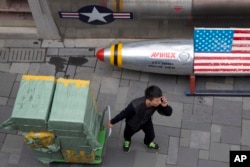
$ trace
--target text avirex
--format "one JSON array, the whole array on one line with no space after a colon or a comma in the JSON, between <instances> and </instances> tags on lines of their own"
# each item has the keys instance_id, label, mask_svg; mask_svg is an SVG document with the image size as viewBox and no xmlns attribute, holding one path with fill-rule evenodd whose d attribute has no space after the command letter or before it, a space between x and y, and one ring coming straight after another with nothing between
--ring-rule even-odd
<instances>
[{"instance_id":1,"label":"text avirex","mask_svg":"<svg viewBox=\"0 0 250 167\"><path fill-rule=\"evenodd\" d=\"M160 58L175 59L176 57L176 53L174 52L153 52L150 57L153 58Z\"/></svg>"}]
</instances>

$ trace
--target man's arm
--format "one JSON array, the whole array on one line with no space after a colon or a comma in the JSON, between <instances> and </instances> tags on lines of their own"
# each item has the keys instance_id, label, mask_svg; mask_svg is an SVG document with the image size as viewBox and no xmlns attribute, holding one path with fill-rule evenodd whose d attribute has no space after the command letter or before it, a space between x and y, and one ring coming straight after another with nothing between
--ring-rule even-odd
<instances>
[{"instance_id":1,"label":"man's arm","mask_svg":"<svg viewBox=\"0 0 250 167\"><path fill-rule=\"evenodd\" d=\"M160 105L157 109L158 113L162 115L169 116L173 115L172 114L172 107L168 105L164 107Z\"/></svg>"},{"instance_id":2,"label":"man's arm","mask_svg":"<svg viewBox=\"0 0 250 167\"><path fill-rule=\"evenodd\" d=\"M111 120L110 122L111 126L116 123L126 118L131 118L135 113L134 107L133 107L131 103L127 106L127 107L118 114L112 119Z\"/></svg>"}]
</instances>

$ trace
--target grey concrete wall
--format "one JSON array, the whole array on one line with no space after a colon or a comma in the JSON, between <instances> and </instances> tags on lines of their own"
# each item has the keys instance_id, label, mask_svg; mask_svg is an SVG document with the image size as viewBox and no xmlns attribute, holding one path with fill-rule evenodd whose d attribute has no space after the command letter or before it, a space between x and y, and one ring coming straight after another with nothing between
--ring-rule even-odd
<instances>
[{"instance_id":1,"label":"grey concrete wall","mask_svg":"<svg viewBox=\"0 0 250 167\"><path fill-rule=\"evenodd\" d=\"M110 24L102 25L90 25L83 22L78 19L66 19L60 18L58 13L59 11L70 12L76 12L82 7L89 5L99 5L99 0L73 0L48 0L51 10L52 15L63 38L192 38L193 27L187 24L190 23L186 20L174 20L152 19L144 20L146 19L120 20L116 20Z\"/></svg>"}]
</instances>

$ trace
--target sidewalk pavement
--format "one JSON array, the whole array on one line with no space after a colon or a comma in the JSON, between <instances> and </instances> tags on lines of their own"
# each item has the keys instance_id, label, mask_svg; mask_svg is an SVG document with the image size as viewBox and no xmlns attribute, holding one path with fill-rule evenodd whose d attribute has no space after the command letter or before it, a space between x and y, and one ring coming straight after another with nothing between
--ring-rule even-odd
<instances>
[{"instance_id":1,"label":"sidewalk pavement","mask_svg":"<svg viewBox=\"0 0 250 167\"><path fill-rule=\"evenodd\" d=\"M38 40L11 40L0 40L0 123L9 118L11 114L19 86L22 74L49 75L60 77L91 80L93 88L94 96L97 101L97 105L100 111L104 109L106 105L111 105L112 116L114 116L124 108L132 99L143 95L146 87L153 84L160 86L167 97L170 105L174 108L172 117L163 117L156 113L153 118L156 136L155 140L161 147L160 151L156 153L149 150L143 145L144 132L140 132L134 135L130 153L124 153L122 149L124 122L120 122L113 127L113 132L111 136L107 141L103 164L98 166L105 167L220 167L229 167L229 150L250 150L250 97L220 97L206 96L189 97L185 96L184 92L189 86L189 76L176 76L155 74L139 72L122 69L117 68L99 61L94 57L95 50L100 47L108 46L110 43L119 42L119 40L109 39L93 40L95 39L85 39L77 40L69 39L62 42L46 40L42 41ZM24 143L20 131L14 131L0 130L0 167L40 167L45 166L34 158L29 149ZM249 89L250 79L247 77L198 77L197 83L197 87L205 89L222 89L239 90ZM78 164L56 164L52 163L50 167L79 167L84 165Z\"/></svg>"}]
</instances>

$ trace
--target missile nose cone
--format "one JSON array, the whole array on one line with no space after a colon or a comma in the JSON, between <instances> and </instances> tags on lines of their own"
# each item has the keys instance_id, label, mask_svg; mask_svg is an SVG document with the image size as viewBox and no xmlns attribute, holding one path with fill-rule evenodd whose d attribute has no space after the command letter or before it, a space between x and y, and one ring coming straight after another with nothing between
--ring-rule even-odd
<instances>
[{"instance_id":1,"label":"missile nose cone","mask_svg":"<svg viewBox=\"0 0 250 167\"><path fill-rule=\"evenodd\" d=\"M104 48L100 49L99 49L96 54L96 56L99 60L104 61Z\"/></svg>"}]
</instances>

